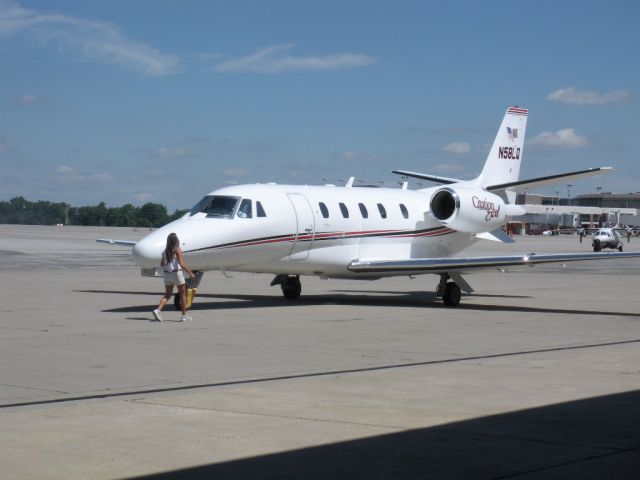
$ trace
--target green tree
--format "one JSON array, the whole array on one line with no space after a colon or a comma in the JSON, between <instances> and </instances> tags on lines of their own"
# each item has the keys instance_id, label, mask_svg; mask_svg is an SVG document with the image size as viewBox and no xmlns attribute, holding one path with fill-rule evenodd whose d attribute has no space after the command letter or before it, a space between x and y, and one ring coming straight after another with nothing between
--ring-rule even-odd
<instances>
[{"instance_id":1,"label":"green tree","mask_svg":"<svg viewBox=\"0 0 640 480\"><path fill-rule=\"evenodd\" d=\"M47 201L31 202L22 197L15 197L8 201L0 201L0 223L53 225L68 222L72 225L97 226L159 227L182 216L188 210L176 210L170 217L165 206L155 203L147 203L140 207L136 207L130 204L126 204L121 207L109 207L103 202L93 206L72 207L65 203L54 203Z\"/></svg>"},{"instance_id":2,"label":"green tree","mask_svg":"<svg viewBox=\"0 0 640 480\"><path fill-rule=\"evenodd\" d=\"M171 222L185 215L189 210L187 209L176 209L173 214L170 215L167 220L167 223Z\"/></svg>"},{"instance_id":3,"label":"green tree","mask_svg":"<svg viewBox=\"0 0 640 480\"><path fill-rule=\"evenodd\" d=\"M139 218L146 223L140 226L158 227L163 225L167 223L168 218L167 211L166 207L160 204L152 203L145 203L140 209L139 214Z\"/></svg>"}]
</instances>

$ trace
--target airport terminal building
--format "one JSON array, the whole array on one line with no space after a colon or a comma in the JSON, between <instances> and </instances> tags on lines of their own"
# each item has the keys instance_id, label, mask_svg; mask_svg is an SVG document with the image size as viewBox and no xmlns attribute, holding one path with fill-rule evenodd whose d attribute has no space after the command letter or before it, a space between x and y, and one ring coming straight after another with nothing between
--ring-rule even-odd
<instances>
[{"instance_id":1,"label":"airport terminal building","mask_svg":"<svg viewBox=\"0 0 640 480\"><path fill-rule=\"evenodd\" d=\"M508 233L523 234L538 234L545 230L557 228L578 228L582 227L593 228L613 225L640 226L640 192L625 193L598 192L564 198L526 193L517 195L516 204L526 206L527 214L513 219L508 225Z\"/></svg>"}]
</instances>

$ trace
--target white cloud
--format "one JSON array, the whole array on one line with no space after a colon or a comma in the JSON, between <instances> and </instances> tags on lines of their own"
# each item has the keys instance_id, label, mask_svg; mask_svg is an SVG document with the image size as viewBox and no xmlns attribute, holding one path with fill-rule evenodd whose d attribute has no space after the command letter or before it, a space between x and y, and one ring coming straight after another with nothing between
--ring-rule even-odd
<instances>
[{"instance_id":1,"label":"white cloud","mask_svg":"<svg viewBox=\"0 0 640 480\"><path fill-rule=\"evenodd\" d=\"M104 183L108 183L112 182L115 178L114 175L107 173L98 173L96 174L91 174L87 176L88 179L95 182Z\"/></svg>"},{"instance_id":2,"label":"white cloud","mask_svg":"<svg viewBox=\"0 0 640 480\"><path fill-rule=\"evenodd\" d=\"M546 98L547 100L572 105L605 105L617 103L624 103L631 100L632 94L626 90L618 90L605 93L601 93L593 91L579 90L574 86L559 89L549 94Z\"/></svg>"},{"instance_id":3,"label":"white cloud","mask_svg":"<svg viewBox=\"0 0 640 480\"><path fill-rule=\"evenodd\" d=\"M48 101L48 97L44 96L37 95L30 93L14 98L15 102L21 105L30 105L40 103L44 103Z\"/></svg>"},{"instance_id":4,"label":"white cloud","mask_svg":"<svg viewBox=\"0 0 640 480\"><path fill-rule=\"evenodd\" d=\"M82 182L96 184L112 183L115 179L114 175L105 172L97 173L84 173L78 172L70 166L64 165L60 165L55 170L56 175L57 173L56 179L63 182Z\"/></svg>"},{"instance_id":5,"label":"white cloud","mask_svg":"<svg viewBox=\"0 0 640 480\"><path fill-rule=\"evenodd\" d=\"M73 168L70 167L65 165L61 165L56 168L56 173L61 174L70 174L74 172Z\"/></svg>"},{"instance_id":6,"label":"white cloud","mask_svg":"<svg viewBox=\"0 0 640 480\"><path fill-rule=\"evenodd\" d=\"M362 164L380 161L384 157L379 154L364 152L355 151L350 149L344 151L341 153L335 153L331 155L332 160L340 162L346 161L353 162L362 163Z\"/></svg>"},{"instance_id":7,"label":"white cloud","mask_svg":"<svg viewBox=\"0 0 640 480\"><path fill-rule=\"evenodd\" d=\"M294 47L292 43L291 44L277 45L261 49L252 54L242 58L227 60L216 65L215 70L219 72L277 73L288 71L315 70L317 71L366 66L375 63L375 59L366 55L349 53L339 53L322 56L290 56L285 54Z\"/></svg>"},{"instance_id":8,"label":"white cloud","mask_svg":"<svg viewBox=\"0 0 640 480\"><path fill-rule=\"evenodd\" d=\"M190 154L185 150L180 148L176 148L160 147L161 148L147 150L146 154L148 158L171 159L169 158L183 158L188 156Z\"/></svg>"},{"instance_id":9,"label":"white cloud","mask_svg":"<svg viewBox=\"0 0 640 480\"><path fill-rule=\"evenodd\" d=\"M453 154L465 154L470 152L471 148L469 143L463 142L454 142L442 147L442 151Z\"/></svg>"},{"instance_id":10,"label":"white cloud","mask_svg":"<svg viewBox=\"0 0 640 480\"><path fill-rule=\"evenodd\" d=\"M587 137L576 134L576 131L573 127L552 132L545 131L541 133L528 142L528 145L533 146L551 147L570 148L580 148L588 145Z\"/></svg>"},{"instance_id":11,"label":"white cloud","mask_svg":"<svg viewBox=\"0 0 640 480\"><path fill-rule=\"evenodd\" d=\"M231 168L233 169L228 169L223 172L223 176L228 177L234 178L237 177L243 177L249 175L249 173L247 170L240 168Z\"/></svg>"},{"instance_id":12,"label":"white cloud","mask_svg":"<svg viewBox=\"0 0 640 480\"><path fill-rule=\"evenodd\" d=\"M181 62L177 57L164 54L147 45L124 36L116 26L106 22L95 21L61 14L46 14L24 8L10 0L0 0L0 34L5 36L24 33L44 44L51 43L67 48L84 57L124 66L147 75L165 75L175 73L181 70Z\"/></svg>"},{"instance_id":13,"label":"white cloud","mask_svg":"<svg viewBox=\"0 0 640 480\"><path fill-rule=\"evenodd\" d=\"M446 175L459 174L465 172L466 168L462 165L454 162L448 163L440 163L432 167L433 171L440 174Z\"/></svg>"},{"instance_id":14,"label":"white cloud","mask_svg":"<svg viewBox=\"0 0 640 480\"><path fill-rule=\"evenodd\" d=\"M131 197L140 202L147 202L151 200L155 199L155 195L153 193L145 192L141 192L131 195L133 196Z\"/></svg>"}]
</instances>

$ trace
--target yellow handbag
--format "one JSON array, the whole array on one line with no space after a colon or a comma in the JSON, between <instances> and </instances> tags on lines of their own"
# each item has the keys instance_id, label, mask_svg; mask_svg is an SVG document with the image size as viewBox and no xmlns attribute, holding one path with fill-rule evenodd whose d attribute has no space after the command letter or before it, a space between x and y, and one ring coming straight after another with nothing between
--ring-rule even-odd
<instances>
[{"instance_id":1,"label":"yellow handbag","mask_svg":"<svg viewBox=\"0 0 640 480\"><path fill-rule=\"evenodd\" d=\"M192 303L195 298L197 292L197 288L188 288L187 291L187 303L186 307L187 309L191 307Z\"/></svg>"}]
</instances>

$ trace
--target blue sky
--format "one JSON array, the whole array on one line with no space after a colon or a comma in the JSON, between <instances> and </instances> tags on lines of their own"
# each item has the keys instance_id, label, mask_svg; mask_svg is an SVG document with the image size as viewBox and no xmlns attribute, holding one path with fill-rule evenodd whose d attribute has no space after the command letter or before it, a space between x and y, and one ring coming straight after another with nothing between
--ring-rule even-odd
<instances>
[{"instance_id":1,"label":"blue sky","mask_svg":"<svg viewBox=\"0 0 640 480\"><path fill-rule=\"evenodd\" d=\"M267 182L320 184L354 176L364 182L391 185L399 178L389 173L394 167L468 179L479 173L507 105L519 105L530 109L521 178L599 166L615 166L616 174L575 183L572 194L591 192L599 185L606 191L640 191L638 96L640 65L639 3L634 1L441 2L399 1L195 1L156 0L0 1L0 150L2 201L20 195L32 200L65 201L75 205L161 202L171 209L189 207L210 190L235 183ZM566 184L541 189L539 193L566 192Z\"/></svg>"}]
</instances>

